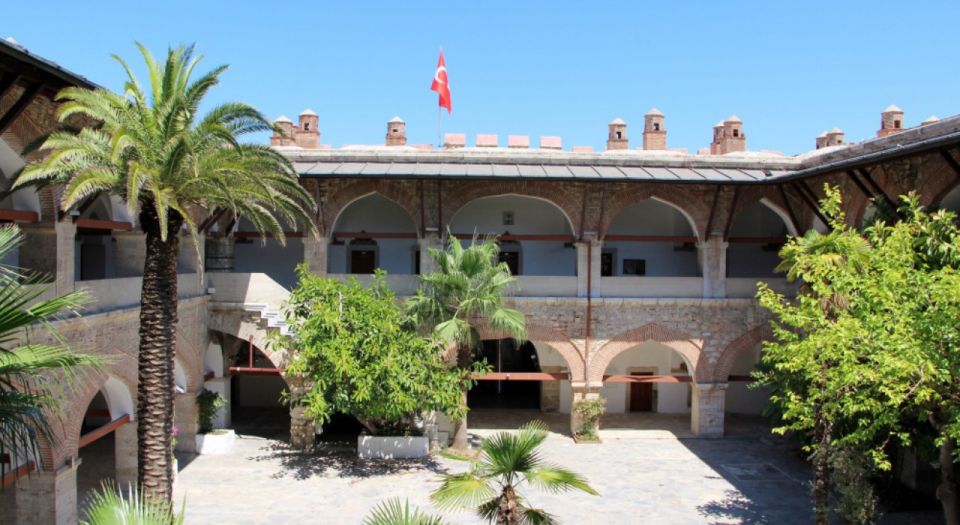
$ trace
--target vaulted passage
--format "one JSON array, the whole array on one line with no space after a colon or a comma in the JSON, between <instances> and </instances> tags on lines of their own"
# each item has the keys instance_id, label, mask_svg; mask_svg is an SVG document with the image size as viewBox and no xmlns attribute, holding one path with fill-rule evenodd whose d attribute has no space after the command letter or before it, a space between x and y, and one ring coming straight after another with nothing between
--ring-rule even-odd
<instances>
[{"instance_id":1,"label":"vaulted passage","mask_svg":"<svg viewBox=\"0 0 960 525\"><path fill-rule=\"evenodd\" d=\"M468 404L470 408L514 408L541 409L541 381L491 380L480 380L468 394ZM526 342L519 344L511 339L485 340L476 355L477 360L484 359L490 364L494 373L512 373L537 372L541 371L536 349L532 343Z\"/></svg>"}]
</instances>

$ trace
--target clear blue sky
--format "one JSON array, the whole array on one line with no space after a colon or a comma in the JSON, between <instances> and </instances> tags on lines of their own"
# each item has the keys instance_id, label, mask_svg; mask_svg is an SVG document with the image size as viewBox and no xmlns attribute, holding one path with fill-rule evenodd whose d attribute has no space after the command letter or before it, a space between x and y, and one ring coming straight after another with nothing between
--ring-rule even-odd
<instances>
[{"instance_id":1,"label":"clear blue sky","mask_svg":"<svg viewBox=\"0 0 960 525\"><path fill-rule=\"evenodd\" d=\"M709 144L712 124L734 113L743 118L750 150L775 149L791 154L812 149L816 134L838 125L851 141L872 137L879 125L879 112L893 102L905 110L908 127L933 114L943 117L960 113L960 40L955 22L960 18L960 1L918 1L690 2L494 2L211 2L188 2L6 2L0 20L0 37L12 36L28 49L109 88L120 89L123 74L108 54L115 53L136 61L135 39L160 54L171 44L195 42L208 67L223 63L232 65L211 97L216 101L239 100L251 103L273 119L283 113L294 119L307 106L319 112L324 144L382 144L386 120L397 114L406 120L411 143L437 143L436 95L428 90L441 44L445 50L455 112L444 120L444 131L465 132L471 144L476 133L510 134L561 135L566 148L576 145L604 146L607 122L618 116L629 122L632 146L640 146L643 114L654 105L666 114L669 146L695 149Z\"/></svg>"}]
</instances>

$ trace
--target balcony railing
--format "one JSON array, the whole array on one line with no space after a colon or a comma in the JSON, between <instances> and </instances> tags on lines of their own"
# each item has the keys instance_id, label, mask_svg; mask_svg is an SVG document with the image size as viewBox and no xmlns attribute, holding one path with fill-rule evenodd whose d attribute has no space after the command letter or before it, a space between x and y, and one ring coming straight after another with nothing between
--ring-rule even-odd
<instances>
[{"instance_id":1,"label":"balcony railing","mask_svg":"<svg viewBox=\"0 0 960 525\"><path fill-rule=\"evenodd\" d=\"M600 296L618 298L643 298L652 297L690 298L703 297L703 277L655 277L633 276L611 276L600 278Z\"/></svg>"},{"instance_id":2,"label":"balcony railing","mask_svg":"<svg viewBox=\"0 0 960 525\"><path fill-rule=\"evenodd\" d=\"M76 282L76 289L87 289L92 301L85 309L84 313L93 313L122 308L126 308L139 306L142 286L142 277L126 277L118 278L82 281ZM196 272L188 274L178 274L178 299L182 299L199 296L204 292Z\"/></svg>"}]
</instances>

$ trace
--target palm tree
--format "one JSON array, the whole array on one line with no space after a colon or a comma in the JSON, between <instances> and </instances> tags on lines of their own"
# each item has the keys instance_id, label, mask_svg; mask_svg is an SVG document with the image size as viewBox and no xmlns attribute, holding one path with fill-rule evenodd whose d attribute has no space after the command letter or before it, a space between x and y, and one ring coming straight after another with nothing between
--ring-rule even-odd
<instances>
[{"instance_id":1,"label":"palm tree","mask_svg":"<svg viewBox=\"0 0 960 525\"><path fill-rule=\"evenodd\" d=\"M467 371L474 362L475 351L482 344L477 326L484 321L494 330L520 340L526 338L526 325L523 313L503 306L503 296L507 287L514 282L507 264L496 262L500 247L495 239L479 240L475 235L470 246L465 249L460 240L448 231L448 248L444 250L430 249L429 254L436 264L437 271L420 276L420 286L416 294L408 299L406 307L419 325L431 327L435 337L446 343L456 345L456 364L462 370ZM455 423L454 448L467 449L467 422L465 417Z\"/></svg>"},{"instance_id":2,"label":"palm tree","mask_svg":"<svg viewBox=\"0 0 960 525\"><path fill-rule=\"evenodd\" d=\"M517 490L524 483L555 493L577 490L593 495L599 495L582 476L561 467L548 464L544 462L538 449L547 437L547 428L542 422L536 421L524 425L517 434L504 432L483 440L478 459L473 460L469 471L458 474L444 474L441 486L431 494L431 500L441 508L474 508L481 517L498 525L537 524L554 524L555 520L543 510L529 507Z\"/></svg>"},{"instance_id":3,"label":"palm tree","mask_svg":"<svg viewBox=\"0 0 960 525\"><path fill-rule=\"evenodd\" d=\"M430 515L414 507L412 509L408 501L401 502L398 498L392 498L379 503L364 520L362 525L445 525L445 522L439 517Z\"/></svg>"},{"instance_id":4,"label":"palm tree","mask_svg":"<svg viewBox=\"0 0 960 525\"><path fill-rule=\"evenodd\" d=\"M69 387L82 371L95 369L101 361L93 357L71 351L50 323L65 314L75 313L88 299L84 292L74 292L48 299L41 299L52 287L42 275L29 273L0 264L0 455L6 455L13 459L39 457L38 439L56 441L47 416L56 411L58 383ZM19 244L22 238L17 227L2 227L0 231L0 260L5 260ZM38 327L58 343L46 344L31 341L32 331ZM51 373L60 373L63 382L45 380ZM0 478L5 474L6 463L0 460Z\"/></svg>"},{"instance_id":5,"label":"palm tree","mask_svg":"<svg viewBox=\"0 0 960 525\"><path fill-rule=\"evenodd\" d=\"M310 215L315 206L311 197L300 185L290 162L267 146L240 143L237 137L273 129L264 116L247 104L229 103L214 107L201 117L197 111L209 89L216 85L227 66L220 66L194 80L190 79L201 57L193 57L193 46L169 49L165 62L159 64L144 46L137 44L148 70L150 96L124 60L114 56L128 74L123 96L104 89L66 88L58 94L60 120L79 113L100 122L100 127L85 128L76 134L61 132L50 135L41 148L52 152L42 161L27 167L16 182L16 186L49 183L66 184L61 207L65 210L103 193L124 199L131 213L138 213L140 226L145 234L146 253L141 294L138 393L139 484L148 495L167 500L171 497L174 377L173 370L177 316L177 259L181 229L187 228L199 256L197 224L204 214L218 208L249 219L261 232L269 231L280 243L284 242L282 221L294 229L298 221L315 231Z\"/></svg>"},{"instance_id":6,"label":"palm tree","mask_svg":"<svg viewBox=\"0 0 960 525\"><path fill-rule=\"evenodd\" d=\"M134 487L128 487L126 494L119 487L115 487L107 482L103 482L99 491L94 494L89 501L85 514L85 519L80 521L80 525L113 525L126 524L149 525L183 525L185 517L185 501L179 513L174 512L172 502L150 498Z\"/></svg>"}]
</instances>

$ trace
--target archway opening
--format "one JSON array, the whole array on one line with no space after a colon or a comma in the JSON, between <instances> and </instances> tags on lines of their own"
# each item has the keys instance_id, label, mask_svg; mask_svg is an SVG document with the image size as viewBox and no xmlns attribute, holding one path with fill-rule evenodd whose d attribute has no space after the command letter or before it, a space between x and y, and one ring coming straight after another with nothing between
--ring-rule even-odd
<instances>
[{"instance_id":1,"label":"archway opening","mask_svg":"<svg viewBox=\"0 0 960 525\"><path fill-rule=\"evenodd\" d=\"M753 416L760 416L769 402L769 390L762 387L750 387L749 375L756 369L762 349L762 345L758 344L753 348L743 352L735 359L729 374L725 402L725 411L729 414L733 414Z\"/></svg>"},{"instance_id":2,"label":"archway opening","mask_svg":"<svg viewBox=\"0 0 960 525\"><path fill-rule=\"evenodd\" d=\"M136 464L137 444L136 426L131 420L134 414L133 398L127 386L120 380L111 376L104 383L85 408L78 428L71 429L78 432L77 453L81 461L77 473L77 497L81 512L94 492L98 491L103 481L110 481L119 486L124 486L135 481L137 472Z\"/></svg>"},{"instance_id":3,"label":"archway opening","mask_svg":"<svg viewBox=\"0 0 960 525\"><path fill-rule=\"evenodd\" d=\"M105 279L116 277L116 246L111 229L89 228L78 228L75 237L75 270L76 280L83 281ZM97 197L89 204L84 204L79 218L100 221L112 221L112 207L108 196L102 195Z\"/></svg>"},{"instance_id":4,"label":"archway opening","mask_svg":"<svg viewBox=\"0 0 960 525\"><path fill-rule=\"evenodd\" d=\"M230 419L233 427L237 433L284 440L289 436L290 421L289 408L282 403L282 396L288 385L276 366L264 352L250 341L245 341L226 334L223 339L225 347L225 357L230 375Z\"/></svg>"},{"instance_id":5,"label":"archway opening","mask_svg":"<svg viewBox=\"0 0 960 525\"><path fill-rule=\"evenodd\" d=\"M115 436L111 433L79 449L78 454L81 460L80 466L77 472L77 493L78 501L82 506L99 487L102 481L107 479L116 480L115 441ZM98 392L87 408L81 424L80 432L81 436L87 435L92 431L107 424L111 421L109 408L105 397L102 392Z\"/></svg>"},{"instance_id":6,"label":"archway opening","mask_svg":"<svg viewBox=\"0 0 960 525\"><path fill-rule=\"evenodd\" d=\"M330 274L372 274L376 268L381 268L391 274L407 275L419 272L419 248L416 225L405 209L395 202L377 193L372 193L350 203L341 211L334 224L331 242L327 254L327 269Z\"/></svg>"},{"instance_id":7,"label":"archway opening","mask_svg":"<svg viewBox=\"0 0 960 525\"><path fill-rule=\"evenodd\" d=\"M691 407L691 396L690 379L692 375L692 365L679 353L665 344L655 341L645 341L630 348L615 356L606 368L601 396L605 399L607 414L643 414L648 413L671 414L689 414Z\"/></svg>"},{"instance_id":8,"label":"archway opening","mask_svg":"<svg viewBox=\"0 0 960 525\"><path fill-rule=\"evenodd\" d=\"M541 385L540 381L512 380L505 374L514 373L533 373L541 371L536 349L531 342L518 342L512 339L498 339L496 340L485 340L475 353L475 360L484 360L490 365L492 374L496 379L482 379L468 392L468 405L471 409L480 408L541 409Z\"/></svg>"},{"instance_id":9,"label":"archway opening","mask_svg":"<svg viewBox=\"0 0 960 525\"><path fill-rule=\"evenodd\" d=\"M601 277L629 277L642 276L665 277L694 277L700 275L696 248L697 236L690 219L675 206L653 198L649 198L623 209L610 224L604 240L601 263Z\"/></svg>"},{"instance_id":10,"label":"archway opening","mask_svg":"<svg viewBox=\"0 0 960 525\"><path fill-rule=\"evenodd\" d=\"M302 236L305 229L298 226L294 232L285 232L285 246L281 245L279 241L271 236L262 241L260 234L252 222L242 217L235 231L234 256L233 264L235 272L244 273L264 273L285 288L290 289L296 284L296 266L304 261L304 248Z\"/></svg>"},{"instance_id":11,"label":"archway opening","mask_svg":"<svg viewBox=\"0 0 960 525\"><path fill-rule=\"evenodd\" d=\"M780 276L774 271L780 261L779 252L788 235L793 233L782 217L765 203L760 201L745 209L736 215L729 230L726 269L729 278L769 277Z\"/></svg>"},{"instance_id":12,"label":"archway opening","mask_svg":"<svg viewBox=\"0 0 960 525\"><path fill-rule=\"evenodd\" d=\"M475 234L482 236L499 236L502 248L501 261L506 263L516 275L531 276L576 276L576 250L574 244L574 232L571 222L561 209L551 202L538 198L511 194L479 198L468 203L458 210L450 221L451 232L460 238L469 239Z\"/></svg>"}]
</instances>

